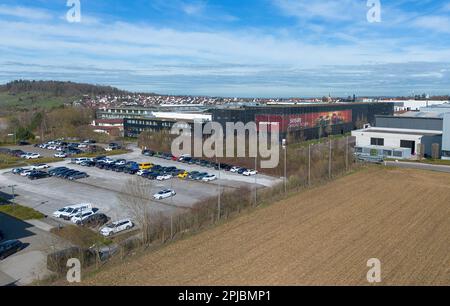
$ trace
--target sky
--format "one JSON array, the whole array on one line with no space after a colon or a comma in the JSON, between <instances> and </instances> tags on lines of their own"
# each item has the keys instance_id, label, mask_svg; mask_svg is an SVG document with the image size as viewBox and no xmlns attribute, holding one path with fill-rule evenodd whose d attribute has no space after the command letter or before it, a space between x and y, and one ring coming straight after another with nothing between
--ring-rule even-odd
<instances>
[{"instance_id":1,"label":"sky","mask_svg":"<svg viewBox=\"0 0 450 306\"><path fill-rule=\"evenodd\" d=\"M450 94L450 1L426 0L379 0L380 14L370 14L379 6L369 7L371 0L86 0L80 0L80 21L76 22L66 16L76 7L66 5L69 0L0 0L0 84L17 79L62 80L109 85L132 91L166 94L241 97L280 97L347 96L355 94L359 96L390 96L418 94ZM374 16L381 16L374 23Z\"/></svg>"}]
</instances>

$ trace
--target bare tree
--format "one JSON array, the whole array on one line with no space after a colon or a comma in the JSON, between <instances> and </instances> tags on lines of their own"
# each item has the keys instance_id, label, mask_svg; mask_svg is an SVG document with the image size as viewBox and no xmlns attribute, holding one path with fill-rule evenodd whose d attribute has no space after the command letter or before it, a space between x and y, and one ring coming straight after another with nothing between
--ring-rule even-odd
<instances>
[{"instance_id":1,"label":"bare tree","mask_svg":"<svg viewBox=\"0 0 450 306\"><path fill-rule=\"evenodd\" d=\"M147 180L143 180L137 177L133 177L124 184L121 192L118 196L119 203L128 211L133 219L142 229L142 234L143 244L147 244L150 243L151 225L151 202L150 197L152 186L151 181Z\"/></svg>"}]
</instances>

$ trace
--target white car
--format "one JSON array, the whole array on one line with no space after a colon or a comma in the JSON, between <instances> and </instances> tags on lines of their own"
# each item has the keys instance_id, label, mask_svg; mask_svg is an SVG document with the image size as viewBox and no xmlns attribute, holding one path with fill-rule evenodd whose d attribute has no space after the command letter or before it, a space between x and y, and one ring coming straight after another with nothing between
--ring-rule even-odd
<instances>
[{"instance_id":1,"label":"white car","mask_svg":"<svg viewBox=\"0 0 450 306\"><path fill-rule=\"evenodd\" d=\"M67 158L67 154L63 153L64 152L59 152L53 155L55 156L53 157L58 158Z\"/></svg>"},{"instance_id":2,"label":"white car","mask_svg":"<svg viewBox=\"0 0 450 306\"><path fill-rule=\"evenodd\" d=\"M52 213L53 217L58 218L62 218L62 214L66 212L70 209L70 206L69 206L62 208Z\"/></svg>"},{"instance_id":3,"label":"white car","mask_svg":"<svg viewBox=\"0 0 450 306\"><path fill-rule=\"evenodd\" d=\"M30 175L33 171L34 170L27 169L23 171L20 173L21 176L26 177Z\"/></svg>"},{"instance_id":4,"label":"white car","mask_svg":"<svg viewBox=\"0 0 450 306\"><path fill-rule=\"evenodd\" d=\"M50 145L46 148L49 150L56 150L57 148L57 146L53 144L51 145Z\"/></svg>"},{"instance_id":5,"label":"white car","mask_svg":"<svg viewBox=\"0 0 450 306\"><path fill-rule=\"evenodd\" d=\"M41 158L41 155L38 153L32 153L28 155L24 158L27 159L36 159Z\"/></svg>"},{"instance_id":6,"label":"white car","mask_svg":"<svg viewBox=\"0 0 450 306\"><path fill-rule=\"evenodd\" d=\"M20 157L21 158L26 158L32 154L33 153L23 153L25 154L21 154Z\"/></svg>"},{"instance_id":7,"label":"white car","mask_svg":"<svg viewBox=\"0 0 450 306\"><path fill-rule=\"evenodd\" d=\"M172 197L176 195L176 193L175 191L170 189L165 189L167 190L163 190L153 195L153 198L157 200L160 200Z\"/></svg>"},{"instance_id":8,"label":"white car","mask_svg":"<svg viewBox=\"0 0 450 306\"><path fill-rule=\"evenodd\" d=\"M100 230L100 234L104 236L111 236L120 232L131 229L134 225L132 221L129 219L122 219L124 220L117 221L109 224L105 226Z\"/></svg>"},{"instance_id":9,"label":"white car","mask_svg":"<svg viewBox=\"0 0 450 306\"><path fill-rule=\"evenodd\" d=\"M136 175L141 176L146 173L150 171L147 170L139 170L136 174Z\"/></svg>"},{"instance_id":10,"label":"white car","mask_svg":"<svg viewBox=\"0 0 450 306\"><path fill-rule=\"evenodd\" d=\"M41 170L50 168L50 166L46 164L36 164L32 166L29 168L32 170Z\"/></svg>"},{"instance_id":11,"label":"white car","mask_svg":"<svg viewBox=\"0 0 450 306\"><path fill-rule=\"evenodd\" d=\"M255 170L248 170L242 173L244 174L242 175L247 176L252 176L257 175L258 172Z\"/></svg>"},{"instance_id":12,"label":"white car","mask_svg":"<svg viewBox=\"0 0 450 306\"><path fill-rule=\"evenodd\" d=\"M230 172L235 173L237 173L240 169L240 167L235 167L237 166L233 167L232 167L230 171Z\"/></svg>"},{"instance_id":13,"label":"white car","mask_svg":"<svg viewBox=\"0 0 450 306\"><path fill-rule=\"evenodd\" d=\"M169 180L173 177L172 176L171 174L165 174L157 176L156 180L157 179L159 181Z\"/></svg>"},{"instance_id":14,"label":"white car","mask_svg":"<svg viewBox=\"0 0 450 306\"><path fill-rule=\"evenodd\" d=\"M217 176L212 174L210 175L208 175L202 178L202 181L207 182L213 181L217 179Z\"/></svg>"},{"instance_id":15,"label":"white car","mask_svg":"<svg viewBox=\"0 0 450 306\"><path fill-rule=\"evenodd\" d=\"M77 205L69 206L67 210L63 212L61 212L60 217L66 220L70 220L71 218L79 213L84 211L88 211L92 210L92 204L79 204Z\"/></svg>"},{"instance_id":16,"label":"white car","mask_svg":"<svg viewBox=\"0 0 450 306\"><path fill-rule=\"evenodd\" d=\"M98 209L95 209L94 207L94 209L86 211L81 212L77 214L71 218L71 222L75 224L80 224L91 216L96 214L98 211Z\"/></svg>"},{"instance_id":17,"label":"white car","mask_svg":"<svg viewBox=\"0 0 450 306\"><path fill-rule=\"evenodd\" d=\"M88 148L88 144L84 143L82 143L78 145L78 148L82 149L83 148Z\"/></svg>"},{"instance_id":18,"label":"white car","mask_svg":"<svg viewBox=\"0 0 450 306\"><path fill-rule=\"evenodd\" d=\"M104 163L109 164L114 164L115 162L116 161L110 158L106 158L105 160L104 158Z\"/></svg>"}]
</instances>

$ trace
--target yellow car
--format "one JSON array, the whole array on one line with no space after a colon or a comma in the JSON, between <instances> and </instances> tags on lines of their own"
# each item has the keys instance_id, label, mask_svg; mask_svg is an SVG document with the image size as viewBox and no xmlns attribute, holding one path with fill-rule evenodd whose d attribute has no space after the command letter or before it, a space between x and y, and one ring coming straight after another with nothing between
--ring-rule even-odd
<instances>
[{"instance_id":1,"label":"yellow car","mask_svg":"<svg viewBox=\"0 0 450 306\"><path fill-rule=\"evenodd\" d=\"M187 178L189 173L186 171L184 172L179 174L178 177L178 178L182 179L186 179Z\"/></svg>"},{"instance_id":2,"label":"yellow car","mask_svg":"<svg viewBox=\"0 0 450 306\"><path fill-rule=\"evenodd\" d=\"M140 170L147 170L152 168L153 166L153 164L151 163L140 163L139 166Z\"/></svg>"}]
</instances>

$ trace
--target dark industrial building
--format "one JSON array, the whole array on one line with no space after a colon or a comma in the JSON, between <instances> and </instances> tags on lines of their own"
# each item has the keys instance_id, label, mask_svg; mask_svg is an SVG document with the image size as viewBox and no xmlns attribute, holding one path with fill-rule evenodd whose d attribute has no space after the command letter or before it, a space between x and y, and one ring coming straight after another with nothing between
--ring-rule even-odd
<instances>
[{"instance_id":1,"label":"dark industrial building","mask_svg":"<svg viewBox=\"0 0 450 306\"><path fill-rule=\"evenodd\" d=\"M259 129L267 124L269 133L275 124L280 132L280 139L289 137L294 141L314 139L331 135L348 133L357 128L361 128L368 123L375 126L375 119L377 115L393 116L394 110L393 103L349 103L347 104L305 104L288 106L284 105L274 106L246 106L234 108L212 108L202 114L210 114L210 120L220 123L226 132L226 123L230 122L234 123L241 122L245 124L255 122ZM142 131L158 131L171 128L177 119L171 119L148 117L145 112L136 112L131 109L120 113L120 117L129 114L133 117L124 119L124 133L126 137L137 137ZM193 126L194 121L178 119ZM104 111L114 116L115 112Z\"/></svg>"},{"instance_id":2,"label":"dark industrial building","mask_svg":"<svg viewBox=\"0 0 450 306\"><path fill-rule=\"evenodd\" d=\"M213 109L209 111L212 115L212 120L221 123L225 131L225 126L227 122L244 122L242 123L256 122L258 126L265 124L272 126L274 124L278 125L281 137L286 139L289 135L293 140L305 140L314 139L329 135L343 134L348 133L357 128L362 128L364 124L375 124L376 115L381 115L392 116L394 113L394 107L392 103L350 103L348 104L310 104L290 106L276 106L246 107L235 109Z\"/></svg>"}]
</instances>

